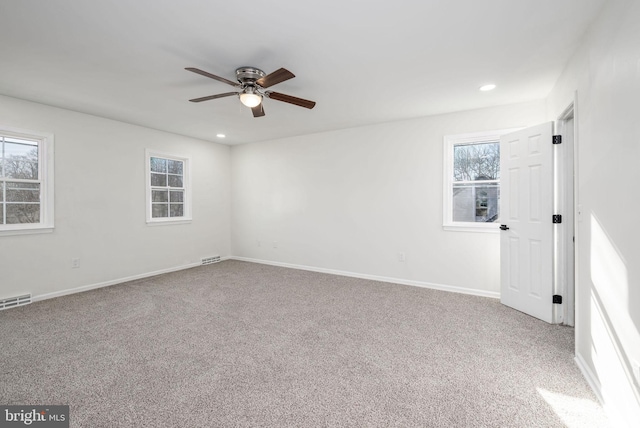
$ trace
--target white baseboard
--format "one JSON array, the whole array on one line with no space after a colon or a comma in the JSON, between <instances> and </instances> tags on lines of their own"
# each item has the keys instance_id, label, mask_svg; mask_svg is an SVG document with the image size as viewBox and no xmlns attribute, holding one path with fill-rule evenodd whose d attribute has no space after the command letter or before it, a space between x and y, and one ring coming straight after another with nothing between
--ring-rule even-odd
<instances>
[{"instance_id":1,"label":"white baseboard","mask_svg":"<svg viewBox=\"0 0 640 428\"><path fill-rule=\"evenodd\" d=\"M271 261L244 257L232 256L229 259L276 266L336 275L358 278L390 283L420 287L438 290L499 299L501 293L490 291L480 290L455 286L439 284L410 280L358 273L322 268Z\"/></svg>"},{"instance_id":2,"label":"white baseboard","mask_svg":"<svg viewBox=\"0 0 640 428\"><path fill-rule=\"evenodd\" d=\"M610 396L606 399L600 382L583 357L578 353L574 359L583 376L586 380L602 406L607 416L612 427L637 427L638 415L640 415L640 402L636 401L637 406L629 407L629 403L622 403L616 400L612 400ZM608 394L611 395L611 390Z\"/></svg>"},{"instance_id":3,"label":"white baseboard","mask_svg":"<svg viewBox=\"0 0 640 428\"><path fill-rule=\"evenodd\" d=\"M601 405L604 407L604 401L601 392L601 386L599 381L590 368L584 359L580 354L576 354L574 360L579 369L593 391Z\"/></svg>"},{"instance_id":4,"label":"white baseboard","mask_svg":"<svg viewBox=\"0 0 640 428\"><path fill-rule=\"evenodd\" d=\"M131 281L141 279L158 275L192 268L203 265L199 262L169 268L151 272L144 273L127 277L112 280L63 290L39 295L32 297L32 302L44 300L82 292L109 286ZM220 261L228 260L230 257L221 257Z\"/></svg>"},{"instance_id":5,"label":"white baseboard","mask_svg":"<svg viewBox=\"0 0 640 428\"><path fill-rule=\"evenodd\" d=\"M500 298L499 292L487 291L461 287L388 277L322 268L263 260L244 257L229 256L225 257L221 257L221 262L229 259L303 270L384 282L419 287L491 298ZM179 266L107 281L53 292L34 296L32 298L33 302L54 298L122 283L186 269L201 266L201 263L192 263Z\"/></svg>"}]
</instances>

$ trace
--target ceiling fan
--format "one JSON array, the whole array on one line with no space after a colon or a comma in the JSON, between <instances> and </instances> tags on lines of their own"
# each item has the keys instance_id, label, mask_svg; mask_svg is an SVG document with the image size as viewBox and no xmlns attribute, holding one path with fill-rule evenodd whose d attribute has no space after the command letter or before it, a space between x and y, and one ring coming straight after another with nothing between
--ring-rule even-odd
<instances>
[{"instance_id":1,"label":"ceiling fan","mask_svg":"<svg viewBox=\"0 0 640 428\"><path fill-rule=\"evenodd\" d=\"M252 67L241 67L236 70L236 78L238 83L232 81L193 67L188 67L186 70L214 79L232 86L238 90L235 92L229 92L197 98L188 100L192 102L199 102L231 96L238 95L242 104L252 109L253 117L260 117L265 115L264 109L262 103L264 97L284 102L311 109L315 106L316 102L272 91L265 89L294 77L296 76L285 68L281 68L267 75L262 70Z\"/></svg>"}]
</instances>

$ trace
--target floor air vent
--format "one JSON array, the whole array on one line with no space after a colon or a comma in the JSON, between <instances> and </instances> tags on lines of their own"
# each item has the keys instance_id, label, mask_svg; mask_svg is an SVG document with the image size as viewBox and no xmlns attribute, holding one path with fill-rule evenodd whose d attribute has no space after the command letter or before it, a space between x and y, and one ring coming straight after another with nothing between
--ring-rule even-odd
<instances>
[{"instance_id":1,"label":"floor air vent","mask_svg":"<svg viewBox=\"0 0 640 428\"><path fill-rule=\"evenodd\" d=\"M0 310L8 309L13 307L20 306L28 304L32 302L31 293L25 295L14 297L4 299L0 299Z\"/></svg>"},{"instance_id":2,"label":"floor air vent","mask_svg":"<svg viewBox=\"0 0 640 428\"><path fill-rule=\"evenodd\" d=\"M212 257L202 258L202 265L206 265L216 263L220 261L220 256L214 256Z\"/></svg>"}]
</instances>

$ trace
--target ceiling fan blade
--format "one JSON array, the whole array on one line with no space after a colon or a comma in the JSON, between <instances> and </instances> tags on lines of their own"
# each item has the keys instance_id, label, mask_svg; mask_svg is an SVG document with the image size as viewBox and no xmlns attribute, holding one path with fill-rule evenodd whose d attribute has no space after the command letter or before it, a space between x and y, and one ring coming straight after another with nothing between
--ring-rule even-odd
<instances>
[{"instance_id":1,"label":"ceiling fan blade","mask_svg":"<svg viewBox=\"0 0 640 428\"><path fill-rule=\"evenodd\" d=\"M314 108L316 102L299 98L292 96L276 92L271 91L267 91L266 94L270 99L272 99L292 104L310 109Z\"/></svg>"},{"instance_id":2,"label":"ceiling fan blade","mask_svg":"<svg viewBox=\"0 0 640 428\"><path fill-rule=\"evenodd\" d=\"M238 82L234 82L222 77L214 75L205 71L196 68L190 67L188 67L184 69L219 81L230 85L235 87L239 87L240 86Z\"/></svg>"},{"instance_id":3,"label":"ceiling fan blade","mask_svg":"<svg viewBox=\"0 0 640 428\"><path fill-rule=\"evenodd\" d=\"M225 93L208 96L192 99L188 101L192 102L199 102L226 97L236 95L239 93L235 92L227 92L229 93Z\"/></svg>"},{"instance_id":4,"label":"ceiling fan blade","mask_svg":"<svg viewBox=\"0 0 640 428\"><path fill-rule=\"evenodd\" d=\"M260 117L265 116L265 113L263 107L263 103L260 103L258 106L254 107L251 109L254 117Z\"/></svg>"},{"instance_id":5,"label":"ceiling fan blade","mask_svg":"<svg viewBox=\"0 0 640 428\"><path fill-rule=\"evenodd\" d=\"M289 71L283 68L281 68L257 80L256 83L264 88L267 88L274 85L290 79L295 77L295 75Z\"/></svg>"}]
</instances>

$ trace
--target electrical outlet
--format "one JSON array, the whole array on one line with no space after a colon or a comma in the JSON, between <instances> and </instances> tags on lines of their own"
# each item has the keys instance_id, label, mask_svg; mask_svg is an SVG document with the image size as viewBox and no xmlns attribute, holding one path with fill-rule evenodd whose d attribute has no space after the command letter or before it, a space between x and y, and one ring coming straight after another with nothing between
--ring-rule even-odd
<instances>
[{"instance_id":1,"label":"electrical outlet","mask_svg":"<svg viewBox=\"0 0 640 428\"><path fill-rule=\"evenodd\" d=\"M406 256L404 252L400 252L399 254L398 252L398 261L401 262L405 262L406 260Z\"/></svg>"},{"instance_id":2,"label":"electrical outlet","mask_svg":"<svg viewBox=\"0 0 640 428\"><path fill-rule=\"evenodd\" d=\"M79 268L80 266L80 259L78 258L72 258L71 261L71 268Z\"/></svg>"},{"instance_id":3,"label":"electrical outlet","mask_svg":"<svg viewBox=\"0 0 640 428\"><path fill-rule=\"evenodd\" d=\"M277 249L278 247L278 243L277 241L273 241L273 248Z\"/></svg>"}]
</instances>

